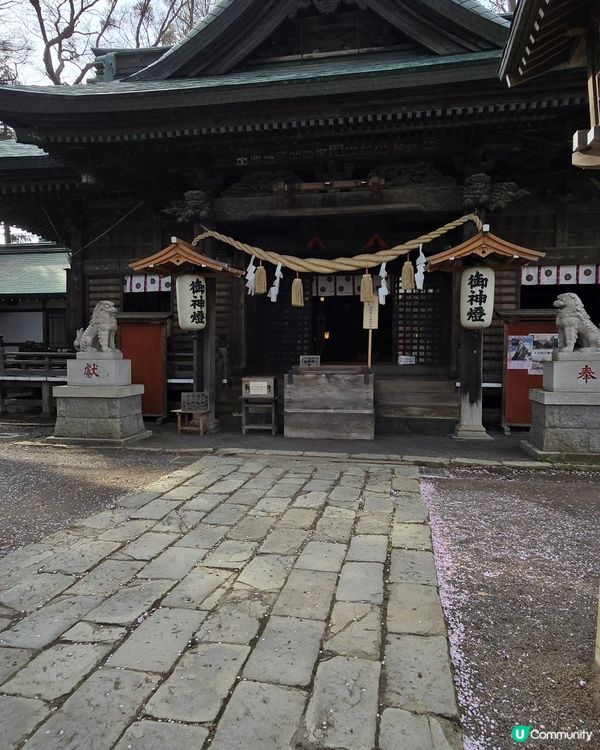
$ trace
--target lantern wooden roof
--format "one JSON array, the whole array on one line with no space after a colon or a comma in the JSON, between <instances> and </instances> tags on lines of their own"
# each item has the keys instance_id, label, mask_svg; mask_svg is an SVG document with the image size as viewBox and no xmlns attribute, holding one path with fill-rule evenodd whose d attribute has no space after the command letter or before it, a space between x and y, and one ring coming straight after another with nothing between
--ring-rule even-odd
<instances>
[{"instance_id":1,"label":"lantern wooden roof","mask_svg":"<svg viewBox=\"0 0 600 750\"><path fill-rule=\"evenodd\" d=\"M450 271L461 265L467 258L478 257L484 260L488 266L501 269L512 266L526 265L530 263L534 263L545 257L545 253L522 247L509 242L487 231L482 231L460 245L428 258L428 271L441 270Z\"/></svg>"},{"instance_id":2,"label":"lantern wooden roof","mask_svg":"<svg viewBox=\"0 0 600 750\"><path fill-rule=\"evenodd\" d=\"M238 278L243 276L244 272L229 265L208 257L197 252L196 248L189 243L177 238L172 238L172 242L167 247L151 256L134 262L128 265L134 272L149 271L157 274L170 275L180 275L184 273L198 273L198 270L213 272L225 272Z\"/></svg>"}]
</instances>

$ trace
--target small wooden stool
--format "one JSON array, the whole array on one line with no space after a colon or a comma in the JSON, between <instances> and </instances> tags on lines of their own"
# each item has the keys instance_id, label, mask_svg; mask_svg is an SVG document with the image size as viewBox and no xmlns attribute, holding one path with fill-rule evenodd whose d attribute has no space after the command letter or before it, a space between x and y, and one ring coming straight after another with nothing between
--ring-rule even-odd
<instances>
[{"instance_id":1,"label":"small wooden stool","mask_svg":"<svg viewBox=\"0 0 600 750\"><path fill-rule=\"evenodd\" d=\"M204 436L208 428L209 424L210 411L208 394L204 392L187 392L182 394L181 408L173 411L177 416L179 432L197 432Z\"/></svg>"}]
</instances>

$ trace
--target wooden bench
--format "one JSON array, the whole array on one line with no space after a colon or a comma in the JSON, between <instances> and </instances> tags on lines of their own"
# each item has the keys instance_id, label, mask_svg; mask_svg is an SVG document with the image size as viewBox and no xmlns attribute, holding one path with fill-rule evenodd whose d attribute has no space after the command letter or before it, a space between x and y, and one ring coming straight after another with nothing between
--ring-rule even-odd
<instances>
[{"instance_id":1,"label":"wooden bench","mask_svg":"<svg viewBox=\"0 0 600 750\"><path fill-rule=\"evenodd\" d=\"M177 416L179 432L198 432L203 435L207 432L209 425L210 410L209 401L209 395L205 392L182 392L181 408L173 411Z\"/></svg>"}]
</instances>

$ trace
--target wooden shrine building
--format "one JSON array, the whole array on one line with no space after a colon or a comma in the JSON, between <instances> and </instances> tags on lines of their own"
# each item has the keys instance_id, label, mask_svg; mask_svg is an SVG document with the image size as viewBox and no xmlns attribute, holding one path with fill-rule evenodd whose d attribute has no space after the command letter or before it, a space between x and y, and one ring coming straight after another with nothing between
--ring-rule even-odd
<instances>
[{"instance_id":1,"label":"wooden shrine building","mask_svg":"<svg viewBox=\"0 0 600 750\"><path fill-rule=\"evenodd\" d=\"M395 246L475 211L504 240L545 253L544 267L506 268L497 275L496 312L549 307L561 283L575 286L594 319L600 319L600 244L595 216L600 207L600 182L571 166L566 144L586 117L585 70L573 66L508 89L497 72L511 22L470 0L221 0L184 40L168 49L97 51L95 79L78 87L0 87L0 118L17 133L7 161L0 157L0 217L71 249L67 319L71 339L99 299L111 299L125 313L173 313L176 295L164 279L132 274L129 264L166 246L172 235L190 241L207 227L246 244L299 257L346 257ZM320 355L322 363L365 364L367 343L358 293L362 272L304 276L304 307L290 306L290 288L295 274L284 270L278 301L247 295L243 280L223 276L218 280L216 333L223 409L238 397L240 376L266 373L282 376L305 355ZM388 265L390 291L373 341L376 414L396 426L413 417L457 420L458 317L453 275L439 271L427 272L423 291L402 291L402 259ZM484 335L484 393L489 406L499 405L505 353L501 318ZM189 388L191 340L173 321L168 344L168 374L174 401L177 388ZM245 271L249 256L210 238L198 250ZM463 226L423 247L425 255L438 254L470 238ZM270 286L275 268L267 267Z\"/></svg>"}]
</instances>

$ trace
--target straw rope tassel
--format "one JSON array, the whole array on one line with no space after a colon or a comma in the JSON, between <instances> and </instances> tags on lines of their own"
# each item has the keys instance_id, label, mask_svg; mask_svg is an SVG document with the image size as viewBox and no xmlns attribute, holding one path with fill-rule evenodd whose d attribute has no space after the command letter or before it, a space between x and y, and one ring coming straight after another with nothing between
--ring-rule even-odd
<instances>
[{"instance_id":1,"label":"straw rope tassel","mask_svg":"<svg viewBox=\"0 0 600 750\"><path fill-rule=\"evenodd\" d=\"M266 294L267 290L267 276L265 268L261 262L259 266L256 270L255 279L255 294Z\"/></svg>"},{"instance_id":2,"label":"straw rope tassel","mask_svg":"<svg viewBox=\"0 0 600 750\"><path fill-rule=\"evenodd\" d=\"M373 282L373 279L370 273L366 269L361 281L360 296L361 302L372 302L375 298Z\"/></svg>"},{"instance_id":3,"label":"straw rope tassel","mask_svg":"<svg viewBox=\"0 0 600 750\"><path fill-rule=\"evenodd\" d=\"M402 272L402 280L401 282L402 290L413 290L416 288L415 275L415 270L412 262L409 256L403 265Z\"/></svg>"},{"instance_id":4,"label":"straw rope tassel","mask_svg":"<svg viewBox=\"0 0 600 750\"><path fill-rule=\"evenodd\" d=\"M291 303L293 307L304 307L304 291L302 279L300 277L298 273L296 277L293 281L291 293L292 298Z\"/></svg>"}]
</instances>

